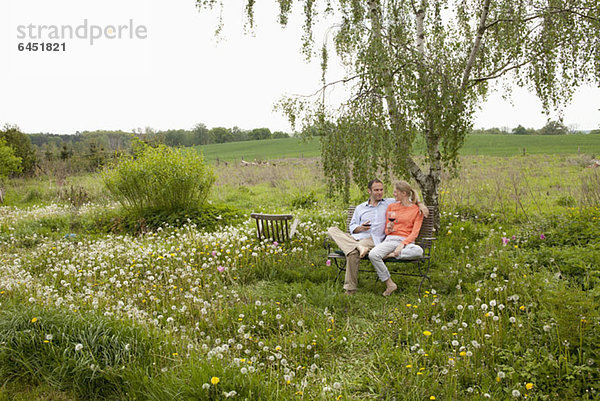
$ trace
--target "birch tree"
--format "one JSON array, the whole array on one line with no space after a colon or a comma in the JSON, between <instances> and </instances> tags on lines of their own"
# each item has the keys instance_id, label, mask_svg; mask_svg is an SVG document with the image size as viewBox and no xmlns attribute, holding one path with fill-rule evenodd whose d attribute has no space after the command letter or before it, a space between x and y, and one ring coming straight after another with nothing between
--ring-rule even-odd
<instances>
[{"instance_id":1,"label":"birch tree","mask_svg":"<svg viewBox=\"0 0 600 401\"><path fill-rule=\"evenodd\" d=\"M420 185L426 204L437 206L442 170L456 168L459 150L472 126L477 107L485 100L493 80L504 78L506 82L529 88L540 98L545 111L558 110L568 102L575 89L582 84L600 84L600 2L592 0L305 0L300 2L305 21L302 42L304 51L314 50L312 30L319 18L335 19L333 40L322 44L319 52L323 69L327 70L328 56L333 49L345 66L346 76L337 81L349 85L351 95L338 110L330 110L321 95L309 102L299 98L288 98L281 103L292 123L298 122L306 127L318 127L322 132L322 160L325 174L335 188L347 189L352 181L364 186L369 178L384 173L412 179ZM294 4L293 0L277 0L280 12L279 23L286 25ZM248 25L254 24L254 0L246 0L245 5ZM201 9L224 5L216 0L196 0ZM424 143L424 158L416 158L415 142ZM322 90L335 83L324 81Z\"/></svg>"}]
</instances>

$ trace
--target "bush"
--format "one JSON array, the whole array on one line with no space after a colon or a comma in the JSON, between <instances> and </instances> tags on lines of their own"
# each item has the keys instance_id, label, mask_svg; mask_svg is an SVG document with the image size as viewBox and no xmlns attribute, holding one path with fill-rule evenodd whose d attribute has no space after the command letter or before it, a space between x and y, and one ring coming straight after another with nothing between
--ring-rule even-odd
<instances>
[{"instance_id":1,"label":"bush","mask_svg":"<svg viewBox=\"0 0 600 401\"><path fill-rule=\"evenodd\" d=\"M205 164L202 155L192 150L180 150L161 145L155 148L145 146L133 157L124 157L117 165L103 173L103 180L106 187L111 194L124 208L138 216L144 216L149 211L159 211L163 213L174 213L189 210L196 210L203 204L215 179L212 169Z\"/></svg>"},{"instance_id":2,"label":"bush","mask_svg":"<svg viewBox=\"0 0 600 401\"><path fill-rule=\"evenodd\" d=\"M313 208L317 203L316 195L313 190L309 192L296 194L291 201L291 205L296 208L302 208L304 209Z\"/></svg>"},{"instance_id":3,"label":"bush","mask_svg":"<svg viewBox=\"0 0 600 401\"><path fill-rule=\"evenodd\" d=\"M174 227L182 227L189 224L193 224L203 231L213 232L222 227L228 225L238 224L247 218L243 211L230 206L218 205L207 204L196 209L170 213L146 209L142 215L124 212L120 210L107 210L88 216L79 216L78 222L82 230L87 233L101 234L112 233L120 234L125 233L138 234L159 228Z\"/></svg>"}]
</instances>

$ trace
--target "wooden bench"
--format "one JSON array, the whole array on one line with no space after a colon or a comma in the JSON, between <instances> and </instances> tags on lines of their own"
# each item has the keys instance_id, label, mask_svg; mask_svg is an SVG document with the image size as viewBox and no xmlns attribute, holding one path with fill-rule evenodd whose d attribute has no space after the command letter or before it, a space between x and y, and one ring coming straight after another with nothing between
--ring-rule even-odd
<instances>
[{"instance_id":1,"label":"wooden bench","mask_svg":"<svg viewBox=\"0 0 600 401\"><path fill-rule=\"evenodd\" d=\"M282 243L290 240L294 236L299 221L296 219L290 224L290 220L294 219L293 215L285 214L270 214L252 213L250 217L256 220L257 230L257 235L259 240L268 239Z\"/></svg>"},{"instance_id":2,"label":"wooden bench","mask_svg":"<svg viewBox=\"0 0 600 401\"><path fill-rule=\"evenodd\" d=\"M429 205L429 216L424 219L418 236L414 243L423 248L424 253L420 258L414 259L402 259L388 258L384 260L391 274L406 276L421 277L418 289L418 294L420 298L422 286L426 279L430 283L430 278L428 275L430 267L430 262L432 255L434 238L434 223L435 207ZM327 238L324 245L328 252L327 258L333 261L338 270L336 281L342 272L345 272L345 256L342 250L335 250L332 248L333 242ZM399 271L391 267L395 264L401 264L406 264L408 263L416 265L416 269L411 271ZM346 229L349 231L349 225L354 213L355 206L350 206L347 213ZM359 271L374 272L371 264L369 269L359 269ZM361 260L368 260L368 256Z\"/></svg>"}]
</instances>

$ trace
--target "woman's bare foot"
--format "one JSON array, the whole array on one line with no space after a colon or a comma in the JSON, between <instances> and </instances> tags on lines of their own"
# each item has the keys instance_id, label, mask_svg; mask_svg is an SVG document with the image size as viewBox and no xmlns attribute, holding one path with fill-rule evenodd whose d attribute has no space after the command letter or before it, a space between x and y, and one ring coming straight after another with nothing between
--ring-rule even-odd
<instances>
[{"instance_id":1,"label":"woman's bare foot","mask_svg":"<svg viewBox=\"0 0 600 401\"><path fill-rule=\"evenodd\" d=\"M357 248L359 252L359 256L361 259L365 257L366 257L369 252L369 249L363 246L359 245Z\"/></svg>"},{"instance_id":2,"label":"woman's bare foot","mask_svg":"<svg viewBox=\"0 0 600 401\"><path fill-rule=\"evenodd\" d=\"M398 286L394 283L392 282L389 284L386 283L387 287L383 294L384 297L390 296L393 292L397 290Z\"/></svg>"}]
</instances>

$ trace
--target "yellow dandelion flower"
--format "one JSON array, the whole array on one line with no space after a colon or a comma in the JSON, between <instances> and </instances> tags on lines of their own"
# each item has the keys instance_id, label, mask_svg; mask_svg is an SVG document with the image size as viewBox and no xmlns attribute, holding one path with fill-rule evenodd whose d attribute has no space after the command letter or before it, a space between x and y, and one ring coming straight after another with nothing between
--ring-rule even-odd
<instances>
[{"instance_id":1,"label":"yellow dandelion flower","mask_svg":"<svg viewBox=\"0 0 600 401\"><path fill-rule=\"evenodd\" d=\"M496 381L499 383L501 380L502 379L498 376L497 378L496 376Z\"/></svg>"},{"instance_id":2,"label":"yellow dandelion flower","mask_svg":"<svg viewBox=\"0 0 600 401\"><path fill-rule=\"evenodd\" d=\"M466 356L466 352L464 351L462 351L458 354L461 356Z\"/></svg>"},{"instance_id":3,"label":"yellow dandelion flower","mask_svg":"<svg viewBox=\"0 0 600 401\"><path fill-rule=\"evenodd\" d=\"M534 386L534 384L532 383L527 383L526 386L525 386L527 390L531 390Z\"/></svg>"},{"instance_id":4,"label":"yellow dandelion flower","mask_svg":"<svg viewBox=\"0 0 600 401\"><path fill-rule=\"evenodd\" d=\"M408 364L407 366L406 364L406 368L411 368L414 366L412 364Z\"/></svg>"},{"instance_id":5,"label":"yellow dandelion flower","mask_svg":"<svg viewBox=\"0 0 600 401\"><path fill-rule=\"evenodd\" d=\"M422 333L426 336L430 336L432 333L429 331L427 330Z\"/></svg>"},{"instance_id":6,"label":"yellow dandelion flower","mask_svg":"<svg viewBox=\"0 0 600 401\"><path fill-rule=\"evenodd\" d=\"M220 382L220 381L219 377L212 377L211 380L211 384L216 385Z\"/></svg>"},{"instance_id":7,"label":"yellow dandelion flower","mask_svg":"<svg viewBox=\"0 0 600 401\"><path fill-rule=\"evenodd\" d=\"M522 307L521 305L519 309L522 311L524 311L526 309L524 305L522 305Z\"/></svg>"},{"instance_id":8,"label":"yellow dandelion flower","mask_svg":"<svg viewBox=\"0 0 600 401\"><path fill-rule=\"evenodd\" d=\"M436 397L434 396L430 396L429 400L430 399L432 401L436 399Z\"/></svg>"},{"instance_id":9,"label":"yellow dandelion flower","mask_svg":"<svg viewBox=\"0 0 600 401\"><path fill-rule=\"evenodd\" d=\"M33 323L37 322L38 318L36 317L35 317L31 319L31 323Z\"/></svg>"}]
</instances>

